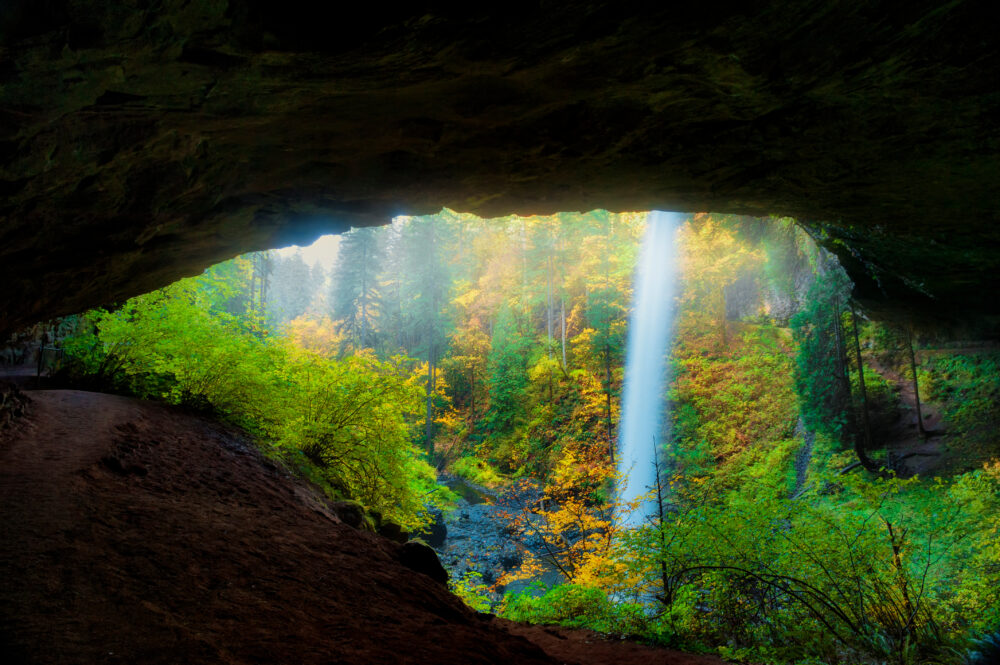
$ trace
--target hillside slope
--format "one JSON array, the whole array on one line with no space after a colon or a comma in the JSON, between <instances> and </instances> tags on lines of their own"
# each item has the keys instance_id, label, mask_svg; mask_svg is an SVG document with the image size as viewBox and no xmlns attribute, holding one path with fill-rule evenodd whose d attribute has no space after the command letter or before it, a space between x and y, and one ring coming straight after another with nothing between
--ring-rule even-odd
<instances>
[{"instance_id":1,"label":"hillside slope","mask_svg":"<svg viewBox=\"0 0 1000 665\"><path fill-rule=\"evenodd\" d=\"M214 422L175 409L127 398L76 391L35 391L26 418L0 436L0 659L5 663L434 663L441 664L574 662L506 632L499 623L470 611L436 582L400 563L400 545L341 524L307 486L264 460L239 434ZM715 663L719 660L658 651L652 662ZM585 664L612 661L585 657L591 648L579 641ZM616 662L630 662L624 649Z\"/></svg>"}]
</instances>

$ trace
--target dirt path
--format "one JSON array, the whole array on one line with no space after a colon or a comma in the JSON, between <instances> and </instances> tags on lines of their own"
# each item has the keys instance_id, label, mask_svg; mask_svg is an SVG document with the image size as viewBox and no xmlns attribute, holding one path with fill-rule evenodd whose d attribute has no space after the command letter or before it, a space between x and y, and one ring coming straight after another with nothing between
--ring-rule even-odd
<instances>
[{"instance_id":1,"label":"dirt path","mask_svg":"<svg viewBox=\"0 0 1000 665\"><path fill-rule=\"evenodd\" d=\"M900 418L890 430L884 443L887 452L894 458L900 460L897 470L906 475L920 474L925 475L932 472L941 465L946 449L940 410L935 404L920 402L924 429L927 434L923 436L919 430L916 403L916 394L911 380L902 376L892 368L881 363L875 358L866 358L866 362L882 376L897 386L902 407Z\"/></svg>"},{"instance_id":2,"label":"dirt path","mask_svg":"<svg viewBox=\"0 0 1000 665\"><path fill-rule=\"evenodd\" d=\"M656 650L637 657L627 644L615 656L601 655L581 641L574 652L543 649L468 610L433 580L402 565L399 544L342 525L308 487L264 460L238 433L205 419L170 408L126 398L75 391L35 391L28 416L0 435L0 663L287 663L302 664L427 663L465 665L480 663L576 663L580 665L676 663L709 665L720 661Z\"/></svg>"},{"instance_id":3,"label":"dirt path","mask_svg":"<svg viewBox=\"0 0 1000 665\"><path fill-rule=\"evenodd\" d=\"M654 665L664 663L675 665L726 665L726 661L714 656L692 654L650 647L645 645L622 641L609 640L594 632L583 630L571 630L549 626L532 626L505 621L501 619L496 622L509 632L527 639L540 646L558 662L576 662L594 665Z\"/></svg>"}]
</instances>

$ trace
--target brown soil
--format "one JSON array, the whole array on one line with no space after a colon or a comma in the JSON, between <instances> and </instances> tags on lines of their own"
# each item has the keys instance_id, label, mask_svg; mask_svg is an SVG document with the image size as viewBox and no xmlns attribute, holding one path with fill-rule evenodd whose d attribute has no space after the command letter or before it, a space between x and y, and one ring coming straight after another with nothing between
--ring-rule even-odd
<instances>
[{"instance_id":1,"label":"brown soil","mask_svg":"<svg viewBox=\"0 0 1000 665\"><path fill-rule=\"evenodd\" d=\"M921 400L921 411L924 432L920 431L916 406L917 402L912 380L903 376L890 365L875 358L869 358L865 361L886 379L897 386L901 409L899 418L886 435L884 446L894 459L893 468L905 477L916 474L930 475L945 464L947 451L945 425L942 421L940 408L932 403Z\"/></svg>"},{"instance_id":2,"label":"brown soil","mask_svg":"<svg viewBox=\"0 0 1000 665\"><path fill-rule=\"evenodd\" d=\"M499 619L495 622L510 633L523 637L540 646L558 662L577 662L588 665L648 665L669 663L673 665L726 665L726 661L714 656L696 655L619 640L612 640L591 631L583 630L571 630L549 626L536 626L520 624Z\"/></svg>"},{"instance_id":3,"label":"brown soil","mask_svg":"<svg viewBox=\"0 0 1000 665\"><path fill-rule=\"evenodd\" d=\"M515 626L472 613L437 582L400 564L400 545L340 523L311 489L262 458L238 432L180 410L121 397L75 391L35 391L26 417L0 435L0 659L4 663L434 663L438 664L509 663L647 664L651 663L716 664L718 660L628 644L605 642L588 633Z\"/></svg>"}]
</instances>

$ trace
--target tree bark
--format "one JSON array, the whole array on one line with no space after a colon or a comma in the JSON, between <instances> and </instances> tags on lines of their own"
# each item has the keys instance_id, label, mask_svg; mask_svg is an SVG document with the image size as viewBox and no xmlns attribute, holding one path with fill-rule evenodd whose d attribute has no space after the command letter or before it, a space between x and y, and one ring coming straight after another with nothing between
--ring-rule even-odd
<instances>
[{"instance_id":1,"label":"tree bark","mask_svg":"<svg viewBox=\"0 0 1000 665\"><path fill-rule=\"evenodd\" d=\"M673 602L673 595L671 591L666 563L666 537L664 523L664 501L661 470L654 438L653 453L653 459L656 478L658 526L661 550L659 555L662 592L661 603L666 607L670 607Z\"/></svg>"},{"instance_id":2,"label":"tree bark","mask_svg":"<svg viewBox=\"0 0 1000 665\"><path fill-rule=\"evenodd\" d=\"M606 344L604 354L605 383L606 411L606 430L610 461L612 466L616 465L615 443L613 436L611 400L611 364L610 360L611 356L610 349Z\"/></svg>"},{"instance_id":3,"label":"tree bark","mask_svg":"<svg viewBox=\"0 0 1000 665\"><path fill-rule=\"evenodd\" d=\"M434 380L434 373L433 354L429 350L428 358L426 386L425 444L429 460L433 461L434 457L433 432L433 402Z\"/></svg>"},{"instance_id":4,"label":"tree bark","mask_svg":"<svg viewBox=\"0 0 1000 665\"><path fill-rule=\"evenodd\" d=\"M834 298L833 304L834 308L834 329L836 341L837 365L839 373L839 379L847 407L845 413L848 420L847 425L850 435L856 438L858 434L857 420L853 408L853 391L850 383L845 334L843 327L841 304L838 296Z\"/></svg>"},{"instance_id":5,"label":"tree bark","mask_svg":"<svg viewBox=\"0 0 1000 665\"><path fill-rule=\"evenodd\" d=\"M476 402L475 398L476 384L476 379L475 362L471 362L470 391L470 433L474 431L476 419Z\"/></svg>"},{"instance_id":6,"label":"tree bark","mask_svg":"<svg viewBox=\"0 0 1000 665\"><path fill-rule=\"evenodd\" d=\"M855 449L859 460L867 471L876 471L875 464L868 456L866 450L872 449L872 438L866 386L863 372L864 368L861 351L858 328L858 318L852 302L851 309L857 368L859 375L859 388L861 397L864 434L864 442L855 436Z\"/></svg>"},{"instance_id":7,"label":"tree bark","mask_svg":"<svg viewBox=\"0 0 1000 665\"><path fill-rule=\"evenodd\" d=\"M721 338L721 345L724 350L728 342L726 312L726 302L725 287L720 288L720 302L719 323Z\"/></svg>"},{"instance_id":8,"label":"tree bark","mask_svg":"<svg viewBox=\"0 0 1000 665\"><path fill-rule=\"evenodd\" d=\"M566 351L566 327L565 304L565 297L561 295L561 312L560 316L561 324L561 340L562 368L565 373L567 368Z\"/></svg>"},{"instance_id":9,"label":"tree bark","mask_svg":"<svg viewBox=\"0 0 1000 665\"><path fill-rule=\"evenodd\" d=\"M926 437L927 433L923 425L923 421L920 397L918 376L917 371L917 366L915 358L915 352L913 346L912 331L908 327L907 332L907 344L909 353L913 383L918 430L921 436Z\"/></svg>"},{"instance_id":10,"label":"tree bark","mask_svg":"<svg viewBox=\"0 0 1000 665\"><path fill-rule=\"evenodd\" d=\"M547 258L547 276L546 293L547 301L546 305L547 323L547 342L546 349L548 358L552 358L552 346L554 327L554 304L553 281L553 264L551 252L551 246Z\"/></svg>"},{"instance_id":11,"label":"tree bark","mask_svg":"<svg viewBox=\"0 0 1000 665\"><path fill-rule=\"evenodd\" d=\"M361 348L368 348L368 240L365 239L361 256L361 343L357 345Z\"/></svg>"}]
</instances>

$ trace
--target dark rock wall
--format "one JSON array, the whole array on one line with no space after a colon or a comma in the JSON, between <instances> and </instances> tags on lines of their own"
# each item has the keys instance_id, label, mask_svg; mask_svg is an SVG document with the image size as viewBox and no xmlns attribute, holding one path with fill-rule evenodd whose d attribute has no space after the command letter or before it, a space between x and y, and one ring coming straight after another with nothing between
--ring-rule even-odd
<instances>
[{"instance_id":1,"label":"dark rock wall","mask_svg":"<svg viewBox=\"0 0 1000 665\"><path fill-rule=\"evenodd\" d=\"M0 14L0 331L150 290L240 252L296 241L355 225L382 224L393 214L434 212L443 206L488 215L593 209L667 209L795 216L842 257L866 299L930 311L996 314L1000 231L1000 50L988 3L791 0L674 3L618 2L510 2L491 7L478 3L352 3L197 0L6 0Z\"/></svg>"}]
</instances>

